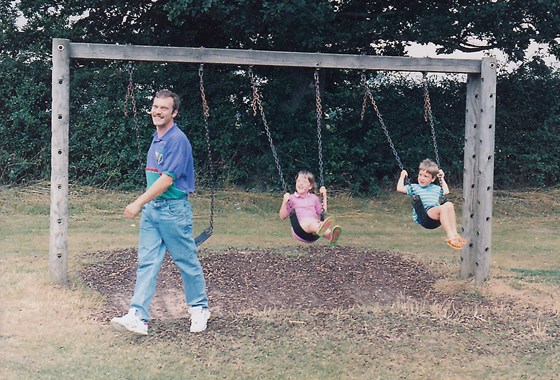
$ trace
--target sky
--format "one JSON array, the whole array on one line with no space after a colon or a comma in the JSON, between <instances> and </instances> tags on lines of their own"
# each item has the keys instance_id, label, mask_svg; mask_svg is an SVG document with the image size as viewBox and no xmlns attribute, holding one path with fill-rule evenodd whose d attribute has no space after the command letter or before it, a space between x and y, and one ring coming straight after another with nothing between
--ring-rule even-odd
<instances>
[{"instance_id":1,"label":"sky","mask_svg":"<svg viewBox=\"0 0 560 380\"><path fill-rule=\"evenodd\" d=\"M468 59L481 59L488 54L485 52L468 53L456 51L452 54L437 54L436 51L437 46L433 44L424 45L414 44L406 51L406 55L413 57L447 58ZM489 52L489 54L495 56L501 69L510 71L516 68L519 65L508 61L507 58L503 53L496 49ZM526 52L526 57L531 57L536 54L541 50L546 53L547 49L545 45L532 44ZM560 61L550 57L545 57L545 62L549 65L554 67L560 69Z\"/></svg>"}]
</instances>

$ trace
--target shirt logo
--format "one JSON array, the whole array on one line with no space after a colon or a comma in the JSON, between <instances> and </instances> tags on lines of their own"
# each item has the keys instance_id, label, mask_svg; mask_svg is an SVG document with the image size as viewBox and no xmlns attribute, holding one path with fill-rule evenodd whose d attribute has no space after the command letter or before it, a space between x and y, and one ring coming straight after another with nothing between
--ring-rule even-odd
<instances>
[{"instance_id":1,"label":"shirt logo","mask_svg":"<svg viewBox=\"0 0 560 380\"><path fill-rule=\"evenodd\" d=\"M156 160L158 164L161 164L163 161L163 153L156 151L154 154Z\"/></svg>"}]
</instances>

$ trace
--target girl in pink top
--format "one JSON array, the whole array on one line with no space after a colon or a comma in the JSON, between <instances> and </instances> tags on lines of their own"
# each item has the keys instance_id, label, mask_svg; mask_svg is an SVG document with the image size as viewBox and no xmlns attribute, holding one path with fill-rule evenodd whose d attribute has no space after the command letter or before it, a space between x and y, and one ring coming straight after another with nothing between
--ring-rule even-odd
<instances>
[{"instance_id":1,"label":"girl in pink top","mask_svg":"<svg viewBox=\"0 0 560 380\"><path fill-rule=\"evenodd\" d=\"M288 193L284 194L283 201L279 211L279 215L282 220L286 219L291 213L295 212L298 220L301 227L306 233L327 238L332 245L336 244L342 231L341 227L337 225L331 228L334 222L333 218L327 218L323 221L320 220L321 211L327 211L327 198L326 189L323 185L319 191L323 198L323 203L315 193L317 190L317 185L313 174L306 171L300 171L296 177L296 191L292 194ZM297 240L304 242L309 242L296 235L292 228L292 233Z\"/></svg>"}]
</instances>

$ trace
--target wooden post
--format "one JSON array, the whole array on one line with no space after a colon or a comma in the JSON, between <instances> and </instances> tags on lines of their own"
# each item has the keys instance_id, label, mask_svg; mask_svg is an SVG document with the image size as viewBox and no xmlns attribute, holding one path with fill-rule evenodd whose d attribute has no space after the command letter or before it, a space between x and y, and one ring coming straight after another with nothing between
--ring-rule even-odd
<instances>
[{"instance_id":1,"label":"wooden post","mask_svg":"<svg viewBox=\"0 0 560 380\"><path fill-rule=\"evenodd\" d=\"M494 173L495 118L496 64L495 58L487 57L482 59L480 75L469 74L467 82L467 98L464 161L464 168L463 189L464 201L462 215L462 226L464 235L468 238L469 244L462 250L460 273L462 278L473 278L477 284L481 284L488 279L490 273L492 226L493 181Z\"/></svg>"},{"instance_id":2,"label":"wooden post","mask_svg":"<svg viewBox=\"0 0 560 380\"><path fill-rule=\"evenodd\" d=\"M467 78L466 110L465 127L464 163L463 182L462 230L463 236L467 237L469 241L468 245L463 249L461 255L460 274L462 278L469 278L474 277L474 272L475 252L474 247L476 228L474 216L476 207L475 204L476 199L475 195L475 191L477 184L477 177L475 173L476 168L477 138L476 139L480 107L479 95L480 91L480 74L469 74Z\"/></svg>"},{"instance_id":3,"label":"wooden post","mask_svg":"<svg viewBox=\"0 0 560 380\"><path fill-rule=\"evenodd\" d=\"M69 41L60 39L53 39L52 46L52 109L51 124L52 128L51 151L51 189L50 222L49 267L50 278L55 284L67 285L67 264L68 254L67 250L68 230L68 161L69 139L69 82L70 72L69 68L70 52Z\"/></svg>"}]
</instances>

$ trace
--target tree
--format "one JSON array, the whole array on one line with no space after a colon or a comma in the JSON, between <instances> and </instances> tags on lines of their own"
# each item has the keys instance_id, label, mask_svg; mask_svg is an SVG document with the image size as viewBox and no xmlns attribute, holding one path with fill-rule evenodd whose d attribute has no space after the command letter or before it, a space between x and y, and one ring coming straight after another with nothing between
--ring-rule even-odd
<instances>
[{"instance_id":1,"label":"tree","mask_svg":"<svg viewBox=\"0 0 560 380\"><path fill-rule=\"evenodd\" d=\"M151 1L116 0L109 2L98 0L87 1L79 0L21 0L0 2L4 48L13 45L9 50L21 49L48 48L48 39L52 37L68 37L75 41L181 46L204 46L208 47L302 51L369 53L400 55L410 43L433 43L441 46L440 52L449 53L455 50L471 52L501 49L512 59L522 60L524 52L532 41L548 45L552 53L558 56L560 47L557 40L560 36L560 3L555 0L446 0L438 1L416 0L303 0L273 1L233 0L225 2L213 0ZM27 22L18 31L14 24L23 17Z\"/></svg>"},{"instance_id":2,"label":"tree","mask_svg":"<svg viewBox=\"0 0 560 380\"><path fill-rule=\"evenodd\" d=\"M0 88L0 114L6 122L0 125L0 133L25 142L20 148L7 139L0 140L0 182L20 182L27 178L41 178L48 174L50 122L50 62L51 38L56 37L83 42L252 49L365 54L402 55L410 43L432 43L441 46L441 52L501 49L513 59L518 59L531 41L546 43L558 55L559 13L557 0L447 0L443 1L345 0L230 0L132 1L36 0L0 1L0 73L4 74ZM112 186L139 186L142 178L137 175L137 144L148 144L151 133L149 121L142 119L141 135L136 139L133 123L122 114L128 78L127 62L73 60L71 70L71 177L90 184ZM325 170L329 181L358 192L372 192L394 177L392 157L378 129L366 129L357 112L361 104L358 72L322 70L320 74L324 109L327 115L324 139L325 156L329 157ZM213 142L222 181L245 186L275 187L276 171L262 127L250 111L250 89L247 69L214 65L205 67L207 95L210 104ZM306 166L316 172L316 152L311 143L315 141L313 69L257 67L253 69L263 82L262 91L273 134L288 174ZM134 65L134 83L140 108L146 104L154 91L163 86L176 90L185 102L179 122L189 129L197 158L206 156L198 91L198 67L174 64L139 63ZM417 154L430 155L413 142L421 116L420 89L414 82L393 80L377 83L377 93L387 119L395 128L393 132L406 160L415 163ZM464 102L462 85L452 82L434 83L432 95L435 115L445 143L441 150L456 154L461 148ZM543 121L553 136L557 119L551 117ZM497 100L515 96L504 86ZM475 39L483 45L471 46ZM372 140L376 151L370 153ZM437 111L438 103L446 106ZM374 124L369 113L367 122Z\"/></svg>"},{"instance_id":3,"label":"tree","mask_svg":"<svg viewBox=\"0 0 560 380\"><path fill-rule=\"evenodd\" d=\"M252 48L262 47L292 51L359 52L392 55L402 55L406 46L414 42L422 44L433 43L441 46L439 53L450 53L456 50L467 52L488 51L492 49L502 50L511 59L518 61L523 60L524 53L532 42L548 45L551 53L560 58L560 46L557 40L560 36L560 3L554 0L451 0L435 1L417 0L397 1L391 0L373 1L369 0L262 1L237 0L226 4L212 0L200 1L187 0L179 2L171 2L165 5L172 21L181 22L204 20L210 24L213 31L210 46Z\"/></svg>"},{"instance_id":4,"label":"tree","mask_svg":"<svg viewBox=\"0 0 560 380\"><path fill-rule=\"evenodd\" d=\"M456 50L467 52L477 52L495 49L501 50L512 60L520 61L524 59L524 53L532 42L548 45L552 54L560 58L559 44L557 40L560 35L560 4L553 0L507 0L503 1L489 0L404 1L351 1L343 1L336 18L343 24L342 30L351 30L345 26L351 24L362 25L364 44L370 43L387 48L392 45L394 54L411 42L422 44L434 43L441 46L437 53L451 53Z\"/></svg>"},{"instance_id":5,"label":"tree","mask_svg":"<svg viewBox=\"0 0 560 380\"><path fill-rule=\"evenodd\" d=\"M496 118L498 122L496 130L496 181L503 187L519 186L529 186L536 187L556 185L560 179L558 168L560 164L560 155L557 148L560 144L560 73L547 66L540 58L536 57L518 68L515 72L502 74L497 87L497 113Z\"/></svg>"}]
</instances>

